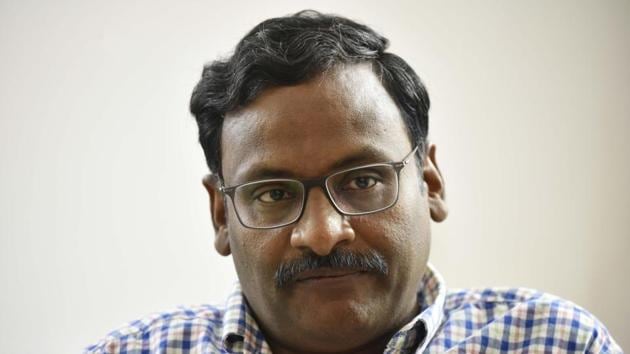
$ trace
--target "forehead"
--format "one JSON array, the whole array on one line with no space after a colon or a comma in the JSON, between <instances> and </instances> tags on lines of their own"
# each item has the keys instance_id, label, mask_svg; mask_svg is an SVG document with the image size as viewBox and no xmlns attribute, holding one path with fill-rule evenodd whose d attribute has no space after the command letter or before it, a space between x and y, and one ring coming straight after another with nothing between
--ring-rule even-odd
<instances>
[{"instance_id":1,"label":"forehead","mask_svg":"<svg viewBox=\"0 0 630 354\"><path fill-rule=\"evenodd\" d=\"M398 108L368 64L355 65L336 68L300 85L271 88L264 91L256 100L245 107L227 115L223 125L221 146L223 175L228 186L263 177L257 172L273 170L284 175L305 178L319 176L338 166L340 162L378 162L399 160L412 148Z\"/></svg>"}]
</instances>

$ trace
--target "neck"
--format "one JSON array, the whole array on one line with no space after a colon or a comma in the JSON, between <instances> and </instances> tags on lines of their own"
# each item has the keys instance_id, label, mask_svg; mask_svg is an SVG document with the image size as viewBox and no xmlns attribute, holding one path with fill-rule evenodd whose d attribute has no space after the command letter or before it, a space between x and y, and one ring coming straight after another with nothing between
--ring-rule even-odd
<instances>
[{"instance_id":1,"label":"neck","mask_svg":"<svg viewBox=\"0 0 630 354\"><path fill-rule=\"evenodd\" d=\"M288 346L278 338L268 337L267 341L274 354L295 354L293 353L308 354L322 353L331 354L380 354L384 352L392 336L405 324L409 322L418 314L419 310L418 304L414 302L412 308L413 310L404 318L400 322L395 328L395 330L390 331L368 342L349 349L347 347L348 342L338 343L338 347L329 340L328 343L330 349L326 350L308 350L308 348L298 348ZM345 349L341 350L335 349L335 347Z\"/></svg>"},{"instance_id":2,"label":"neck","mask_svg":"<svg viewBox=\"0 0 630 354\"><path fill-rule=\"evenodd\" d=\"M384 351L393 333L388 333L388 334L368 343L364 344L359 347L341 351L327 351L326 354L382 354ZM284 347L281 344L270 341L269 344L274 354L313 354L317 353L321 354L323 352L312 352Z\"/></svg>"}]
</instances>

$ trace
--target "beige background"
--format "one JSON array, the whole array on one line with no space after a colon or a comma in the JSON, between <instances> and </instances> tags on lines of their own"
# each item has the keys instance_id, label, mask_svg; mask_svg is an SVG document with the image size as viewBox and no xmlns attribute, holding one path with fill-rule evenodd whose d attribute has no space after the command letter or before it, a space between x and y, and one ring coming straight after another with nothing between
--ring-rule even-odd
<instances>
[{"instance_id":1,"label":"beige background","mask_svg":"<svg viewBox=\"0 0 630 354\"><path fill-rule=\"evenodd\" d=\"M453 287L496 285L524 286L543 289L583 305L603 320L623 347L630 348L629 321L630 182L630 1L493 1L473 2L257 1L1 1L0 6L0 346L3 353L74 353L124 322L178 305L221 301L235 278L230 259L217 256L211 246L212 235L201 178L206 171L193 120L187 112L187 101L204 62L229 52L244 33L262 19L310 8L343 14L374 26L392 40L392 50L408 60L424 80L432 97L431 132L446 179L451 212L448 221L435 227L432 261Z\"/></svg>"}]
</instances>

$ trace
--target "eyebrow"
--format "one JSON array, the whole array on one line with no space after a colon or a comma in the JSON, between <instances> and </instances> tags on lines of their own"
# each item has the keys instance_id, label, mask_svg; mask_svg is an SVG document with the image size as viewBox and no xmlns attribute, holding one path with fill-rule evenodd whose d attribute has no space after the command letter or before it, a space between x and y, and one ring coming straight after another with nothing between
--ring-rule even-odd
<instances>
[{"instance_id":1,"label":"eyebrow","mask_svg":"<svg viewBox=\"0 0 630 354\"><path fill-rule=\"evenodd\" d=\"M365 164L396 161L391 158L383 151L370 146L365 147L352 153L329 166L325 175L347 168L358 166ZM246 172L242 174L242 177L236 180L243 180L235 184L245 183L260 180L278 178L298 178L298 174L291 170L283 168L279 168L268 166L265 162L256 163ZM401 155L400 159L404 158Z\"/></svg>"}]
</instances>

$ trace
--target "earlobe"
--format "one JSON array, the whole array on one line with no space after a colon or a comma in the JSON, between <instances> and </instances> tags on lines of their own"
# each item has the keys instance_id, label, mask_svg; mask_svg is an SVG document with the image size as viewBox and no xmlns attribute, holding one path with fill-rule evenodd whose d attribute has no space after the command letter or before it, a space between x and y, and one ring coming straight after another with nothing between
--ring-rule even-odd
<instances>
[{"instance_id":1,"label":"earlobe","mask_svg":"<svg viewBox=\"0 0 630 354\"><path fill-rule=\"evenodd\" d=\"M219 230L215 231L215 243L214 241L215 248L218 253L223 256L227 256L231 254L231 251L229 241L229 237L228 232L226 227L220 227Z\"/></svg>"},{"instance_id":2,"label":"earlobe","mask_svg":"<svg viewBox=\"0 0 630 354\"><path fill-rule=\"evenodd\" d=\"M423 174L424 180L427 190L430 213L432 219L436 222L440 222L446 219L448 212L448 208L445 199L445 189L444 180L438 166L436 158L436 148L435 144L430 144L426 154L423 166Z\"/></svg>"},{"instance_id":3,"label":"earlobe","mask_svg":"<svg viewBox=\"0 0 630 354\"><path fill-rule=\"evenodd\" d=\"M225 203L223 194L219 189L219 178L215 175L208 174L203 179L203 184L209 196L210 208L210 212L215 233L215 248L219 254L226 256L231 253L227 228L227 221Z\"/></svg>"}]
</instances>

